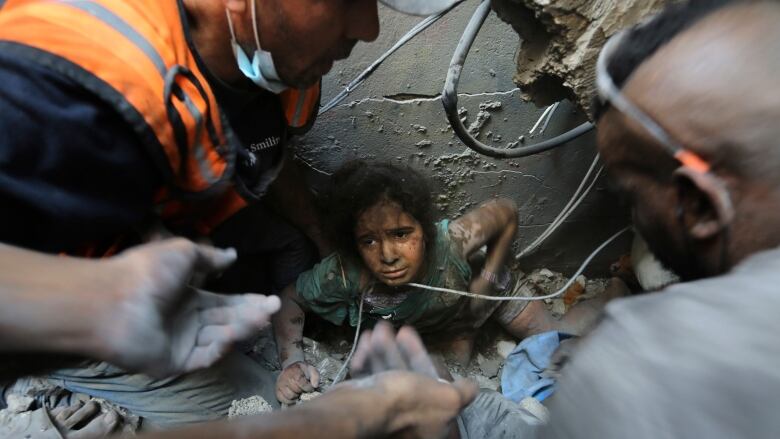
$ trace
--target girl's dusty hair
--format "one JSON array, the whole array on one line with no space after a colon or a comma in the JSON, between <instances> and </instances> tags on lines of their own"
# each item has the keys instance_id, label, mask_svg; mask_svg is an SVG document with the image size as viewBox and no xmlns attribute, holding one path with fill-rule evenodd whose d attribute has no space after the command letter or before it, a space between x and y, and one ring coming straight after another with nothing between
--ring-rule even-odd
<instances>
[{"instance_id":1,"label":"girl's dusty hair","mask_svg":"<svg viewBox=\"0 0 780 439\"><path fill-rule=\"evenodd\" d=\"M427 249L431 249L436 237L434 210L429 184L423 176L408 166L397 166L389 163L371 162L360 160L346 162L332 177L329 185L319 198L325 221L325 227L333 244L342 255L359 259L358 247L355 237L355 230L358 218L366 210L382 200L388 200L396 203L421 224Z\"/></svg>"}]
</instances>

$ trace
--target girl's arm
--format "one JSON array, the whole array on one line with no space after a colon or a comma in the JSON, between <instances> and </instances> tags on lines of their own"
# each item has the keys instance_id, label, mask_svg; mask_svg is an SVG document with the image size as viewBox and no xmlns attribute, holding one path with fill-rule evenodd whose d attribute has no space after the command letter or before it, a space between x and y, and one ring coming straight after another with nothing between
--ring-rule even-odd
<instances>
[{"instance_id":1,"label":"girl's arm","mask_svg":"<svg viewBox=\"0 0 780 439\"><path fill-rule=\"evenodd\" d=\"M281 307L279 312L275 314L272 321L282 372L277 380L276 389L276 394L279 401L291 405L301 393L314 391L319 385L319 374L316 368L306 363L304 358L303 343L303 329L305 318L304 310L294 299L297 295L295 284L291 284L281 293Z\"/></svg>"},{"instance_id":2,"label":"girl's arm","mask_svg":"<svg viewBox=\"0 0 780 439\"><path fill-rule=\"evenodd\" d=\"M487 253L485 262L482 272L472 277L470 292L478 294L491 295L504 281L504 266L511 249L512 244L516 234L518 221L517 207L514 201L504 198L499 198L484 203L479 207L452 222L449 227L450 233L456 245L460 247L461 255L466 260L483 246L487 245Z\"/></svg>"}]
</instances>

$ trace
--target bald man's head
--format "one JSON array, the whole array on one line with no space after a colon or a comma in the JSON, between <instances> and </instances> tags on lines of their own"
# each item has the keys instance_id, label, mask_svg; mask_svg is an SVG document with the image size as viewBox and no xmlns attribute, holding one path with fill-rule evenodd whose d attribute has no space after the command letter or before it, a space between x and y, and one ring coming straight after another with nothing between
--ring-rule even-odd
<instances>
[{"instance_id":1,"label":"bald man's head","mask_svg":"<svg viewBox=\"0 0 780 439\"><path fill-rule=\"evenodd\" d=\"M780 149L776 145L780 140L780 29L780 1L706 0L679 5L632 33L608 64L611 74L628 99L652 117L682 146L696 152L713 166L712 174L703 176L681 172L678 163L666 153L639 124L610 107L599 107L599 143L609 171L634 200L635 221L660 258L685 277L693 278L721 273L752 253L780 245ZM720 205L723 193L734 206L734 218L725 218Z\"/></svg>"}]
</instances>

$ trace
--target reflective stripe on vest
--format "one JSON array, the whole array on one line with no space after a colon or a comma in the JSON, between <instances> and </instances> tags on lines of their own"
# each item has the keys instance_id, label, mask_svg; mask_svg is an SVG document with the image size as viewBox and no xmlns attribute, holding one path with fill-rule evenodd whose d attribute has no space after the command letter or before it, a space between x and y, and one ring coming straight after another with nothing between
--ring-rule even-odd
<instances>
[{"instance_id":1,"label":"reflective stripe on vest","mask_svg":"<svg viewBox=\"0 0 780 439\"><path fill-rule=\"evenodd\" d=\"M289 127L294 128L301 128L307 126L311 119L315 117L319 107L320 89L320 83L305 90L291 89L287 90L280 95L286 118Z\"/></svg>"},{"instance_id":2,"label":"reflective stripe on vest","mask_svg":"<svg viewBox=\"0 0 780 439\"><path fill-rule=\"evenodd\" d=\"M234 149L228 143L217 102L186 41L176 1L142 0L67 0L55 1L33 0L9 0L0 14L0 40L18 43L53 55L93 75L94 79L88 88L111 87L124 99L112 103L122 115L128 113L128 105L143 117L146 126L134 128L139 132L150 131L163 151L169 168L170 184L179 191L192 194L206 193L218 183L233 176Z\"/></svg>"}]
</instances>

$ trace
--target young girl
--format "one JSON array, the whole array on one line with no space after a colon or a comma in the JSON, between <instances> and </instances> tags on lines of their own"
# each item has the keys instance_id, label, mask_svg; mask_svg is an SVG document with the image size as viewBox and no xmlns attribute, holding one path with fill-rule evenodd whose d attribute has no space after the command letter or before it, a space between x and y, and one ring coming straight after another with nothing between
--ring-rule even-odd
<instances>
[{"instance_id":1,"label":"young girl","mask_svg":"<svg viewBox=\"0 0 780 439\"><path fill-rule=\"evenodd\" d=\"M318 370L305 362L302 346L304 311L312 312L337 325L345 323L356 326L362 308L362 320L368 324L383 318L398 326L405 324L414 326L424 337L444 336L452 342L451 349L467 362L470 357L474 332L491 316L512 334L519 338L549 330L577 333L580 328L568 319L555 320L540 302L512 301L497 302L427 291L407 286L416 283L494 296L511 295L514 281L504 266L517 230L517 209L513 200L493 199L457 219L434 222L434 209L429 188L424 178L410 168L387 164L358 161L349 163L333 175L331 188L324 198L333 241L339 251L324 259L311 270L300 275L296 283L286 288L282 295L282 305L273 322L283 371L277 381L277 396L281 402L292 403L301 393L312 391L318 384ZM484 264L473 272L468 260L484 246L488 246Z\"/></svg>"}]
</instances>

